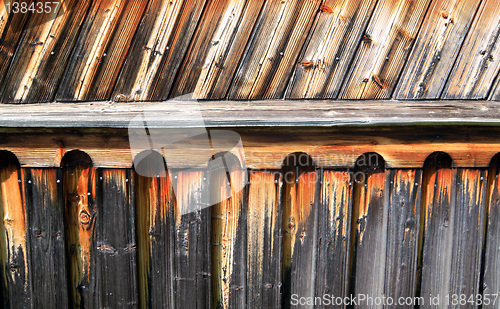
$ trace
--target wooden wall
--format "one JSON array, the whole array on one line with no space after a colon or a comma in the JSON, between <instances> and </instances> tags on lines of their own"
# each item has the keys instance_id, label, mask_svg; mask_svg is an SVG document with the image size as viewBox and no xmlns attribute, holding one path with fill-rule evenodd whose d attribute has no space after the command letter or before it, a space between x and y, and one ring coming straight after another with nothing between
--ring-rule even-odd
<instances>
[{"instance_id":1,"label":"wooden wall","mask_svg":"<svg viewBox=\"0 0 500 309\"><path fill-rule=\"evenodd\" d=\"M293 295L306 297L330 294L341 297L353 294L393 297L425 297L423 308L429 308L428 295L471 295L500 293L499 213L500 209L499 156L493 158L489 168L454 168L450 157L444 153L432 153L422 168L386 169L384 159L374 152L360 157L351 169L317 168L305 153L288 156L281 170L249 170L247 174L238 169L229 169L228 173L215 170L171 171L170 177L143 177L128 169L94 168L89 156L79 150L65 154L60 168L22 168L12 153L1 151L0 156L0 269L1 299L4 308L70 307L75 308L130 307L153 308L243 308L290 308ZM210 203L229 192L231 197L208 207ZM248 183L241 192L235 189L245 176ZM355 307L380 307L361 304Z\"/></svg>"},{"instance_id":2,"label":"wooden wall","mask_svg":"<svg viewBox=\"0 0 500 309\"><path fill-rule=\"evenodd\" d=\"M113 100L118 101L159 101L193 92L200 99L223 99L238 100L287 98L292 99L483 99L500 100L498 75L500 68L500 0L243 0L133 0L61 0L62 4L53 14L7 14L4 0L0 4L0 102L17 103Z\"/></svg>"}]
</instances>

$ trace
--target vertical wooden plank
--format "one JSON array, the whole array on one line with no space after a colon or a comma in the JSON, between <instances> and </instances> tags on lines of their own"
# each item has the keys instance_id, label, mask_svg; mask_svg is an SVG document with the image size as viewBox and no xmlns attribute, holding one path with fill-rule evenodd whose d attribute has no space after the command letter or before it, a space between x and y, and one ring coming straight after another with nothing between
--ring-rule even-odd
<instances>
[{"instance_id":1,"label":"vertical wooden plank","mask_svg":"<svg viewBox=\"0 0 500 309\"><path fill-rule=\"evenodd\" d=\"M63 178L63 189L65 205L66 240L67 244L69 269L69 275L70 307L78 308L83 307L92 307L95 299L96 287L95 275L93 271L95 255L95 241L93 237L95 226L95 220L97 212L96 197L96 171L92 166L92 162L86 154L79 152L72 152L64 156L62 165L64 169Z\"/></svg>"},{"instance_id":2,"label":"vertical wooden plank","mask_svg":"<svg viewBox=\"0 0 500 309\"><path fill-rule=\"evenodd\" d=\"M454 62L479 4L479 0L438 0L432 2L426 15L413 49L394 94L395 99L436 99L440 97Z\"/></svg>"},{"instance_id":3,"label":"vertical wooden plank","mask_svg":"<svg viewBox=\"0 0 500 309\"><path fill-rule=\"evenodd\" d=\"M31 273L33 292L33 308L68 308L69 303L68 294L68 285L64 230L64 213L62 169L50 169L25 169L26 177L28 183L25 187L25 194L28 219L31 259Z\"/></svg>"},{"instance_id":4,"label":"vertical wooden plank","mask_svg":"<svg viewBox=\"0 0 500 309\"><path fill-rule=\"evenodd\" d=\"M394 88L408 56L429 4L430 0L383 0L378 3L353 61L340 95L341 99L386 99L391 97Z\"/></svg>"},{"instance_id":5,"label":"vertical wooden plank","mask_svg":"<svg viewBox=\"0 0 500 309\"><path fill-rule=\"evenodd\" d=\"M316 0L291 0L287 1L277 0L270 0L265 3L234 80L228 95L229 99L273 99L282 98L295 62L305 41L314 20L315 15L322 1Z\"/></svg>"},{"instance_id":6,"label":"vertical wooden plank","mask_svg":"<svg viewBox=\"0 0 500 309\"><path fill-rule=\"evenodd\" d=\"M495 157L491 163L488 176L488 211L487 232L485 244L483 279L483 296L489 295L488 298L494 299L496 295L500 295L500 183L499 179L500 171L498 156ZM500 296L496 299L496 303L489 306L484 305L483 308L494 308L500 304Z\"/></svg>"},{"instance_id":7,"label":"vertical wooden plank","mask_svg":"<svg viewBox=\"0 0 500 309\"><path fill-rule=\"evenodd\" d=\"M52 12L48 14L33 14L27 23L23 36L6 77L1 92L1 101L13 103L27 103L52 101L77 37L79 30L90 4L90 0L79 1L75 0L65 0L58 3L52 3Z\"/></svg>"},{"instance_id":8,"label":"vertical wooden plank","mask_svg":"<svg viewBox=\"0 0 500 309\"><path fill-rule=\"evenodd\" d=\"M206 0L191 0L187 1L177 0L150 0L143 19L137 31L125 63L117 81L113 96L115 100L125 101L144 100L163 100L167 98L173 85L176 74L192 38L205 5Z\"/></svg>"},{"instance_id":9,"label":"vertical wooden plank","mask_svg":"<svg viewBox=\"0 0 500 309\"><path fill-rule=\"evenodd\" d=\"M175 296L175 308L212 308L211 277L211 210L208 206L209 198L208 184L205 171L180 171L174 173L174 183L176 199L175 216L175 257L174 264L175 286L174 290Z\"/></svg>"},{"instance_id":10,"label":"vertical wooden plank","mask_svg":"<svg viewBox=\"0 0 500 309\"><path fill-rule=\"evenodd\" d=\"M2 296L5 308L32 308L32 301L31 268L29 264L30 259L29 252L29 235L27 229L26 212L23 191L24 182L25 178L19 169L19 164L14 155L4 152L0 152L0 208L2 212L1 228L2 234L1 243L2 251L1 256L2 280Z\"/></svg>"},{"instance_id":11,"label":"vertical wooden plank","mask_svg":"<svg viewBox=\"0 0 500 309\"><path fill-rule=\"evenodd\" d=\"M284 181L283 198L283 285L282 308L291 308L291 298L294 293L301 297L313 297L315 292L317 244L318 215L317 206L318 200L317 196L319 186L317 186L319 176L313 166L301 167L295 166L291 166L286 169L283 177ZM305 308L312 308L310 305Z\"/></svg>"},{"instance_id":12,"label":"vertical wooden plank","mask_svg":"<svg viewBox=\"0 0 500 309\"><path fill-rule=\"evenodd\" d=\"M211 201L221 201L212 206L212 279L214 308L239 308L242 304L246 304L246 254L247 244L246 246L245 204L246 190L237 191L238 185L234 185L243 183L243 178L245 174L241 170L233 169L227 170L222 166L214 169L211 166L210 179L210 185ZM224 199L227 195L230 198Z\"/></svg>"},{"instance_id":13,"label":"vertical wooden plank","mask_svg":"<svg viewBox=\"0 0 500 309\"><path fill-rule=\"evenodd\" d=\"M109 99L121 67L124 61L131 42L147 4L147 0L132 1L118 0L94 1L86 18L67 67L56 98L59 101L81 101L104 100Z\"/></svg>"},{"instance_id":14,"label":"vertical wooden plank","mask_svg":"<svg viewBox=\"0 0 500 309\"><path fill-rule=\"evenodd\" d=\"M345 0L341 1L333 0L326 0L323 4L312 28L310 37L304 48L303 53L295 67L293 76L288 86L287 97L294 99L307 98L336 99L350 63L372 14L377 0Z\"/></svg>"},{"instance_id":15,"label":"vertical wooden plank","mask_svg":"<svg viewBox=\"0 0 500 309\"><path fill-rule=\"evenodd\" d=\"M318 206L318 250L316 272L317 280L316 278L315 296L330 295L335 295L335 297L346 297L348 294L349 272L350 238L352 207L352 180L349 171L341 171L325 170L322 172L321 191L320 200Z\"/></svg>"},{"instance_id":16,"label":"vertical wooden plank","mask_svg":"<svg viewBox=\"0 0 500 309\"><path fill-rule=\"evenodd\" d=\"M136 175L135 193L137 208L137 231L139 268L140 308L160 308L164 307L174 308L174 278L173 269L174 249L173 245L174 241L173 198L172 185L169 177L145 177Z\"/></svg>"},{"instance_id":17,"label":"vertical wooden plank","mask_svg":"<svg viewBox=\"0 0 500 309\"><path fill-rule=\"evenodd\" d=\"M390 170L389 181L389 205L387 225L387 245L386 262L384 266L385 270L384 296L389 297L396 301L401 298L406 299L416 297L417 289L417 269L419 242L420 224L421 191L422 171L413 169L403 170ZM402 307L413 308L413 304L402 305L397 303L398 308Z\"/></svg>"},{"instance_id":18,"label":"vertical wooden plank","mask_svg":"<svg viewBox=\"0 0 500 309\"><path fill-rule=\"evenodd\" d=\"M281 265L281 228L282 224L281 193L282 179L280 174L272 171L255 171L250 174L250 180L247 216L247 289L247 301L246 305L250 308L281 308L281 278L282 274Z\"/></svg>"},{"instance_id":19,"label":"vertical wooden plank","mask_svg":"<svg viewBox=\"0 0 500 309\"><path fill-rule=\"evenodd\" d=\"M264 2L259 0L230 0L226 1L209 1L187 54L181 67L171 97L175 97L194 92L196 99L219 99L224 98L227 92L251 34L256 21Z\"/></svg>"},{"instance_id":20,"label":"vertical wooden plank","mask_svg":"<svg viewBox=\"0 0 500 309\"><path fill-rule=\"evenodd\" d=\"M442 95L442 99L486 99L500 68L500 2L497 0L484 0L478 10L477 15L472 24L451 72L449 78Z\"/></svg>"},{"instance_id":21,"label":"vertical wooden plank","mask_svg":"<svg viewBox=\"0 0 500 309\"><path fill-rule=\"evenodd\" d=\"M29 14L20 14L8 13L6 4L8 0L2 0L0 3L0 83L2 83L15 52L25 24ZM33 0L24 1L30 6Z\"/></svg>"},{"instance_id":22,"label":"vertical wooden plank","mask_svg":"<svg viewBox=\"0 0 500 309\"><path fill-rule=\"evenodd\" d=\"M352 224L353 231L352 240L354 247L352 277L351 281L353 285L350 288L352 294L357 295L361 294L374 297L383 295L384 291L385 268L381 265L386 265L387 232L388 216L388 191L387 180L389 172L379 169L369 171L369 168L363 168L355 173L353 217ZM359 302L360 307L371 307L368 302Z\"/></svg>"},{"instance_id":23,"label":"vertical wooden plank","mask_svg":"<svg viewBox=\"0 0 500 309\"><path fill-rule=\"evenodd\" d=\"M97 307L102 308L138 306L137 266L136 257L135 212L134 196L131 190L133 179L130 170L118 169L99 169L100 195L95 226L96 258L95 262L97 285L97 293L94 298L98 297Z\"/></svg>"}]
</instances>

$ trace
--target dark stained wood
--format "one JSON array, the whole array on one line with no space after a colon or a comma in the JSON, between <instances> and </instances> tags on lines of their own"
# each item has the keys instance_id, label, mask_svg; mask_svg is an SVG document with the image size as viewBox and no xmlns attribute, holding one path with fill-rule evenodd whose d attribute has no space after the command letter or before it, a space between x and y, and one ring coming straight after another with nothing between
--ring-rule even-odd
<instances>
[{"instance_id":1,"label":"dark stained wood","mask_svg":"<svg viewBox=\"0 0 500 309\"><path fill-rule=\"evenodd\" d=\"M28 181L24 189L29 236L31 257L30 256L32 286L33 290L32 303L33 308L68 308L69 303L68 290L67 264L65 246L64 213L62 170L58 168L48 169L24 169L25 177Z\"/></svg>"},{"instance_id":2,"label":"dark stained wood","mask_svg":"<svg viewBox=\"0 0 500 309\"><path fill-rule=\"evenodd\" d=\"M30 14L9 14L5 5L7 0L3 0L0 4L0 83L2 83L16 49L27 19ZM34 1L32 0L25 1L29 6Z\"/></svg>"},{"instance_id":3,"label":"dark stained wood","mask_svg":"<svg viewBox=\"0 0 500 309\"><path fill-rule=\"evenodd\" d=\"M65 214L66 240L66 246L68 253L68 259L70 307L80 308L81 307L93 307L94 303L97 299L96 294L95 259L96 254L95 249L96 245L94 236L95 224L98 208L96 204L97 193L96 186L96 170L92 166L92 161L85 153L79 152L71 152L65 156L61 165L64 169L63 178L63 186Z\"/></svg>"},{"instance_id":4,"label":"dark stained wood","mask_svg":"<svg viewBox=\"0 0 500 309\"><path fill-rule=\"evenodd\" d=\"M247 264L246 259L247 242L246 236L247 232L246 225L247 193L245 188L241 190L241 186L246 180L246 173L232 165L227 165L227 162L219 157L209 165L210 195L210 203L213 204L211 211L212 217L212 274L213 308L237 308L246 303L246 296L247 292L246 281Z\"/></svg>"},{"instance_id":5,"label":"dark stained wood","mask_svg":"<svg viewBox=\"0 0 500 309\"><path fill-rule=\"evenodd\" d=\"M389 183L389 201L388 208L386 261L385 266L384 295L398 301L402 296L404 299L416 297L417 289L417 264L419 244L421 201L422 170L409 169L407 170L390 170L388 179ZM414 308L409 304L405 306L399 304L397 308Z\"/></svg>"},{"instance_id":6,"label":"dark stained wood","mask_svg":"<svg viewBox=\"0 0 500 309\"><path fill-rule=\"evenodd\" d=\"M70 58L56 98L59 101L109 100L116 80L127 53L148 1L144 0L135 1L113 0L94 1L86 18L72 54Z\"/></svg>"},{"instance_id":7,"label":"dark stained wood","mask_svg":"<svg viewBox=\"0 0 500 309\"><path fill-rule=\"evenodd\" d=\"M180 70L171 97L175 97L194 92L195 97L199 99L220 99L225 97L251 34L260 11L265 1L257 0L227 0L225 1L209 1L200 22Z\"/></svg>"},{"instance_id":8,"label":"dark stained wood","mask_svg":"<svg viewBox=\"0 0 500 309\"><path fill-rule=\"evenodd\" d=\"M491 294L490 298L493 300L495 294L498 294L500 290L500 181L499 183L500 168L498 156L493 159L489 170L488 179L488 190L487 201L488 205L487 230L485 245L484 257L483 279L482 286L484 295ZM496 298L496 303L497 307L500 299ZM483 306L484 308L488 306Z\"/></svg>"},{"instance_id":9,"label":"dark stained wood","mask_svg":"<svg viewBox=\"0 0 500 309\"><path fill-rule=\"evenodd\" d=\"M96 248L95 263L96 287L93 297L95 308L128 307L138 306L137 251L135 224L135 204L134 194L132 190L134 179L130 170L120 169L99 169L98 173L99 177L99 198L97 206L97 214L95 219L94 238Z\"/></svg>"},{"instance_id":10,"label":"dark stained wood","mask_svg":"<svg viewBox=\"0 0 500 309\"><path fill-rule=\"evenodd\" d=\"M279 173L271 171L253 171L250 175L250 184L248 189L247 230L247 271L246 275L247 295L246 305L250 308L281 308L281 284L282 271L281 267L282 225L281 193L282 183L282 178Z\"/></svg>"},{"instance_id":11,"label":"dark stained wood","mask_svg":"<svg viewBox=\"0 0 500 309\"><path fill-rule=\"evenodd\" d=\"M129 54L117 81L113 96L113 100L123 101L163 100L167 98L173 85L176 74L192 38L207 0L172 1L168 0L150 0L131 46Z\"/></svg>"},{"instance_id":12,"label":"dark stained wood","mask_svg":"<svg viewBox=\"0 0 500 309\"><path fill-rule=\"evenodd\" d=\"M318 217L319 175L312 165L298 166L299 158L304 158L304 154L298 154L296 164L288 164L283 170L283 180L284 184L282 202L283 206L283 220L282 224L283 234L283 275L282 308L291 308L291 298L295 293L301 297L313 297L315 292L315 286L318 243Z\"/></svg>"},{"instance_id":13,"label":"dark stained wood","mask_svg":"<svg viewBox=\"0 0 500 309\"><path fill-rule=\"evenodd\" d=\"M412 51L395 91L394 98L399 99L435 99L440 97L450 72L453 68L453 64L459 52L480 1L476 0L438 0L431 3Z\"/></svg>"},{"instance_id":14,"label":"dark stained wood","mask_svg":"<svg viewBox=\"0 0 500 309\"><path fill-rule=\"evenodd\" d=\"M49 102L54 100L55 92L61 79L69 57L75 43L79 30L90 4L89 0L78 1L70 0L61 5L53 5L53 13L47 14L33 14L26 24L23 36L11 64L1 91L1 102L20 103Z\"/></svg>"},{"instance_id":15,"label":"dark stained wood","mask_svg":"<svg viewBox=\"0 0 500 309\"><path fill-rule=\"evenodd\" d=\"M275 99L282 98L293 69L294 64L306 39L321 1L315 0L304 1L298 0L270 0L265 3L234 79L228 95L230 99L246 100L251 99Z\"/></svg>"},{"instance_id":16,"label":"dark stained wood","mask_svg":"<svg viewBox=\"0 0 500 309\"><path fill-rule=\"evenodd\" d=\"M344 0L340 1L332 0L326 0L322 5L312 28L310 36L304 45L303 50L298 62L295 66L294 74L288 86L287 98L298 99L309 98L336 99L346 73L352 60L352 56L355 52L361 40L362 35L365 30L377 1L371 0Z\"/></svg>"},{"instance_id":17,"label":"dark stained wood","mask_svg":"<svg viewBox=\"0 0 500 309\"><path fill-rule=\"evenodd\" d=\"M0 257L2 277L1 283L2 297L4 308L31 308L33 303L33 294L31 280L30 250L29 241L24 194L24 186L28 184L28 180L19 168L19 164L16 159L12 154L5 152L0 152L0 209L1 213L0 228L1 232L0 245L2 251Z\"/></svg>"},{"instance_id":18,"label":"dark stained wood","mask_svg":"<svg viewBox=\"0 0 500 309\"><path fill-rule=\"evenodd\" d=\"M487 99L489 92L500 69L500 25L500 2L497 0L490 0L488 1L482 1L475 18L468 31L468 33L448 79L446 86L441 97L444 99Z\"/></svg>"},{"instance_id":19,"label":"dark stained wood","mask_svg":"<svg viewBox=\"0 0 500 309\"><path fill-rule=\"evenodd\" d=\"M383 0L378 2L370 22L364 34L359 47L340 93L341 99L387 99L391 97L397 81L409 54L414 41L430 2L429 0L415 0L411 1L403 0Z\"/></svg>"},{"instance_id":20,"label":"dark stained wood","mask_svg":"<svg viewBox=\"0 0 500 309\"><path fill-rule=\"evenodd\" d=\"M350 171L323 170L321 177L321 193L318 205L318 234L317 239L318 245L318 249L316 265L316 271L317 277L315 285L315 296L330 295L334 295L337 297L344 297L348 296L350 240L352 206L352 189L353 185Z\"/></svg>"}]
</instances>

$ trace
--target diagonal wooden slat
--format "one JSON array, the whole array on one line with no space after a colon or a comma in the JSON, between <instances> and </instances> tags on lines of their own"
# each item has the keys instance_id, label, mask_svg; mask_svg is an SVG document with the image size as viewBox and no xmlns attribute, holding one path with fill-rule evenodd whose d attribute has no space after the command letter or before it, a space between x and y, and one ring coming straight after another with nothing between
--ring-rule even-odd
<instances>
[{"instance_id":1,"label":"diagonal wooden slat","mask_svg":"<svg viewBox=\"0 0 500 309\"><path fill-rule=\"evenodd\" d=\"M429 4L431 0L416 0L412 1L402 0L383 0L378 2L366 31L363 35L361 43L355 55L340 94L341 99L387 99L391 97L394 88L408 56Z\"/></svg>"},{"instance_id":2,"label":"diagonal wooden slat","mask_svg":"<svg viewBox=\"0 0 500 309\"><path fill-rule=\"evenodd\" d=\"M315 15L322 1L316 0L290 0L286 1L278 0L270 0L265 3L249 43L228 94L229 99L257 99L282 98L295 62L305 41L314 20Z\"/></svg>"},{"instance_id":3,"label":"diagonal wooden slat","mask_svg":"<svg viewBox=\"0 0 500 309\"><path fill-rule=\"evenodd\" d=\"M207 0L151 0L149 3L135 36L129 53L118 78L113 95L113 100L124 101L163 100L167 98L173 85L176 74L190 43Z\"/></svg>"},{"instance_id":4,"label":"diagonal wooden slat","mask_svg":"<svg viewBox=\"0 0 500 309\"><path fill-rule=\"evenodd\" d=\"M304 98L325 98L336 99L353 56L358 46L362 35L365 30L377 1L373 0L357 0L353 1L347 0L340 1L332 0L326 0L322 5L311 31L311 35L305 44L299 60L295 67L294 73L288 86L287 98L297 99Z\"/></svg>"},{"instance_id":5,"label":"diagonal wooden slat","mask_svg":"<svg viewBox=\"0 0 500 309\"><path fill-rule=\"evenodd\" d=\"M394 94L395 99L435 99L440 97L450 72L453 68L453 64L459 52L480 1L476 0L438 0L432 2L426 15L413 49Z\"/></svg>"},{"instance_id":6,"label":"diagonal wooden slat","mask_svg":"<svg viewBox=\"0 0 500 309\"><path fill-rule=\"evenodd\" d=\"M135 1L115 0L94 1L86 18L67 67L56 98L59 101L107 100L111 98L111 93L121 67L125 59L128 49L148 1L144 0Z\"/></svg>"}]
</instances>

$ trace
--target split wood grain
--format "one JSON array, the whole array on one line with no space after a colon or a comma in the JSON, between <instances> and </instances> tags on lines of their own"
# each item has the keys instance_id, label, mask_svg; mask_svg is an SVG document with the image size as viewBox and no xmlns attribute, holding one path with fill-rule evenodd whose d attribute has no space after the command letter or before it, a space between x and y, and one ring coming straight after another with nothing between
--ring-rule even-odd
<instances>
[{"instance_id":1,"label":"split wood grain","mask_svg":"<svg viewBox=\"0 0 500 309\"><path fill-rule=\"evenodd\" d=\"M309 0L305 1L295 0L284 1L280 0L270 0L265 3L232 84L227 97L238 100L257 99L282 98L295 63L310 30L321 1L315 0Z\"/></svg>"},{"instance_id":2,"label":"split wood grain","mask_svg":"<svg viewBox=\"0 0 500 309\"><path fill-rule=\"evenodd\" d=\"M466 35L480 2L476 0L440 0L432 2L426 15L419 34L394 94L395 99L431 99L440 97Z\"/></svg>"},{"instance_id":3,"label":"split wood grain","mask_svg":"<svg viewBox=\"0 0 500 309\"><path fill-rule=\"evenodd\" d=\"M391 0L378 2L368 26L362 38L361 43L355 55L340 94L341 99L387 99L391 97L397 81L406 61L425 14L430 2L429 0L399 1Z\"/></svg>"},{"instance_id":4,"label":"split wood grain","mask_svg":"<svg viewBox=\"0 0 500 309\"><path fill-rule=\"evenodd\" d=\"M63 186L62 177L63 171L59 168L51 168L49 169L24 169L25 179L25 197L27 220L29 228L31 274L33 291L32 304L33 308L68 308L69 304L68 289L68 280L65 238Z\"/></svg>"},{"instance_id":5,"label":"split wood grain","mask_svg":"<svg viewBox=\"0 0 500 309\"><path fill-rule=\"evenodd\" d=\"M500 69L500 2L497 0L490 0L488 1L482 1L475 18L469 30L444 89L441 98L446 99L452 99L456 98L467 99L487 99L490 90L494 84L495 79Z\"/></svg>"},{"instance_id":6,"label":"split wood grain","mask_svg":"<svg viewBox=\"0 0 500 309\"><path fill-rule=\"evenodd\" d=\"M290 166L284 169L283 180L284 184L282 201L283 205L283 219L282 223L283 235L283 279L282 308L291 308L291 298L295 293L301 297L314 297L315 287L318 241L318 213L319 177L318 173L312 166L308 167ZM310 306L305 306L305 308L313 308Z\"/></svg>"},{"instance_id":7,"label":"split wood grain","mask_svg":"<svg viewBox=\"0 0 500 309\"><path fill-rule=\"evenodd\" d=\"M318 205L318 225L316 269L315 296L328 295L333 295L344 298L348 296L348 290L350 265L349 261L350 255L350 249L352 209L352 199L353 185L351 175L349 171L327 170L323 170L320 176L321 180L320 187L321 193ZM316 306L321 308L329 306Z\"/></svg>"},{"instance_id":8,"label":"split wood grain","mask_svg":"<svg viewBox=\"0 0 500 309\"><path fill-rule=\"evenodd\" d=\"M312 28L310 36L304 45L300 59L296 65L292 78L289 83L286 97L293 99L307 98L328 99L335 99L338 95L348 69L363 34L369 22L377 1L371 0L342 1L326 0L322 5Z\"/></svg>"},{"instance_id":9,"label":"split wood grain","mask_svg":"<svg viewBox=\"0 0 500 309\"><path fill-rule=\"evenodd\" d=\"M68 253L68 259L70 307L78 308L83 306L92 307L96 299L95 294L96 279L95 274L95 265L96 245L94 237L95 223L98 209L96 204L97 200L96 171L92 164L91 159L85 154L81 152L73 152L65 156L63 164L61 165L64 169L63 178L63 187L65 214L66 240L66 245Z\"/></svg>"},{"instance_id":10,"label":"split wood grain","mask_svg":"<svg viewBox=\"0 0 500 309\"><path fill-rule=\"evenodd\" d=\"M194 92L194 96L198 99L221 99L225 97L251 34L262 7L265 1L257 0L229 0L227 1L209 1L201 19L198 29L194 36L179 72L171 97L176 97Z\"/></svg>"},{"instance_id":11,"label":"split wood grain","mask_svg":"<svg viewBox=\"0 0 500 309\"><path fill-rule=\"evenodd\" d=\"M30 252L28 224L25 203L24 192L25 180L27 186L27 180L24 173L19 168L19 164L13 155L2 151L0 161L0 206L1 216L0 227L1 233L0 246L2 251L0 257L2 277L1 284L3 306L6 308L32 308L33 302L33 293L31 281L32 271L30 263Z\"/></svg>"},{"instance_id":12,"label":"split wood grain","mask_svg":"<svg viewBox=\"0 0 500 309\"><path fill-rule=\"evenodd\" d=\"M23 36L11 64L1 91L1 101L5 103L24 103L47 102L53 101L56 92L67 64L68 59L76 41L80 28L90 4L90 0L79 1L71 0L52 3L52 12L48 14L33 14L26 24Z\"/></svg>"},{"instance_id":13,"label":"split wood grain","mask_svg":"<svg viewBox=\"0 0 500 309\"><path fill-rule=\"evenodd\" d=\"M17 14L13 13L9 14L6 3L11 0L2 0L0 3L0 83L2 83L18 45L20 39L24 29L25 24L28 18L29 14ZM28 6L32 4L34 0L24 1Z\"/></svg>"},{"instance_id":14,"label":"split wood grain","mask_svg":"<svg viewBox=\"0 0 500 309\"><path fill-rule=\"evenodd\" d=\"M56 97L56 101L77 101L100 100L109 100L115 83L122 65L125 60L129 47L147 4L147 0L132 1L118 0L101 0L94 1L84 22L81 31L70 58Z\"/></svg>"},{"instance_id":15,"label":"split wood grain","mask_svg":"<svg viewBox=\"0 0 500 309\"><path fill-rule=\"evenodd\" d=\"M247 272L246 276L247 294L247 306L251 308L280 308L281 304L282 268L281 270L282 222L281 194L282 184L282 177L280 173L269 171L252 171L250 175L250 184L248 190L247 229Z\"/></svg>"},{"instance_id":16,"label":"split wood grain","mask_svg":"<svg viewBox=\"0 0 500 309\"><path fill-rule=\"evenodd\" d=\"M149 3L135 36L129 53L118 78L112 99L119 101L138 101L163 100L167 99L173 85L176 75L193 36L206 2L206 0L171 1L167 0L153 0Z\"/></svg>"}]
</instances>

